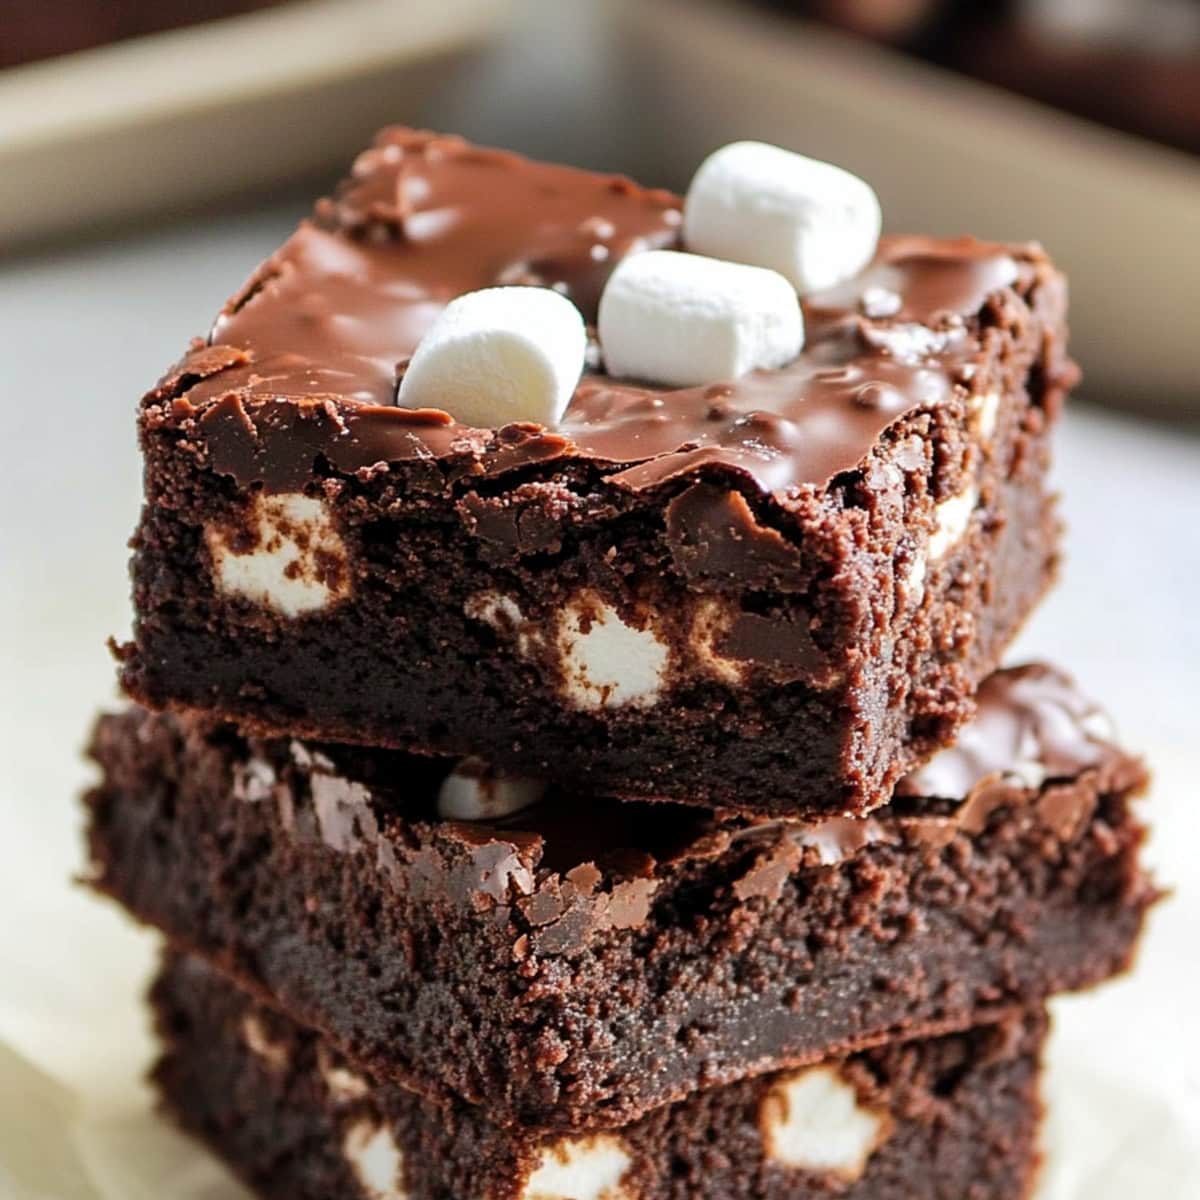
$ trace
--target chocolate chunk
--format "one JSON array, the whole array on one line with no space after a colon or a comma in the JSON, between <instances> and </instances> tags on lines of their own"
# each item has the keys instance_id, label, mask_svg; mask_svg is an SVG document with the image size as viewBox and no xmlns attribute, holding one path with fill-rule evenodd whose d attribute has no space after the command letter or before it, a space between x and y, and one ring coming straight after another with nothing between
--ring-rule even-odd
<instances>
[{"instance_id":1,"label":"chocolate chunk","mask_svg":"<svg viewBox=\"0 0 1200 1200\"><path fill-rule=\"evenodd\" d=\"M993 781L1038 785L1044 780L1077 776L1082 770L1114 760L1111 723L1094 703L1079 693L1067 675L1043 663L994 673L980 688L977 699L978 715L953 744L898 784L898 794L963 798ZM973 802L982 809L992 802L983 793Z\"/></svg>"},{"instance_id":2,"label":"chocolate chunk","mask_svg":"<svg viewBox=\"0 0 1200 1200\"><path fill-rule=\"evenodd\" d=\"M745 611L734 617L727 630L716 640L715 649L723 658L765 666L779 682L790 682L803 679L818 687L828 685L829 662L805 626L786 617L773 617Z\"/></svg>"},{"instance_id":3,"label":"chocolate chunk","mask_svg":"<svg viewBox=\"0 0 1200 1200\"><path fill-rule=\"evenodd\" d=\"M800 551L776 530L759 523L742 493L699 482L690 486L667 505L666 516L668 543L677 568L688 579L703 586L753 589L798 590L803 586Z\"/></svg>"}]
</instances>

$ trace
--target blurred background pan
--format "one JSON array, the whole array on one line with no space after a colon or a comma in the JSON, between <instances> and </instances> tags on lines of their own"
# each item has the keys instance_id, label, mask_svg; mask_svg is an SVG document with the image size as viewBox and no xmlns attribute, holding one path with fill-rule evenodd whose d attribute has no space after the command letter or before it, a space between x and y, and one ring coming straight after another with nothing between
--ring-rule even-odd
<instances>
[{"instance_id":1,"label":"blurred background pan","mask_svg":"<svg viewBox=\"0 0 1200 1200\"><path fill-rule=\"evenodd\" d=\"M641 175L682 187L703 155L723 142L746 137L772 141L845 166L867 178L880 193L889 229L1043 241L1071 276L1073 348L1086 369L1085 393L1109 402L1163 415L1200 414L1200 386L1195 361L1200 335L1200 158L1108 129L920 61L887 46L861 40L765 6L733 0L621 0L616 13L646 138Z\"/></svg>"},{"instance_id":2,"label":"blurred background pan","mask_svg":"<svg viewBox=\"0 0 1200 1200\"><path fill-rule=\"evenodd\" d=\"M18 33L32 35L34 21L47 27L39 51L72 46L68 4L60 0L4 0L0 5L0 56L10 63L0 74L0 249L67 231L93 229L153 212L198 210L205 201L338 170L386 119L421 123L431 118L509 15L511 0L272 0L264 8L164 30L183 10L204 15L255 7L251 0L161 1L158 32L128 38L119 22L106 32L123 40L12 65ZM76 46L99 39L95 13L134 7L112 1L87 4L89 23L80 23Z\"/></svg>"}]
</instances>

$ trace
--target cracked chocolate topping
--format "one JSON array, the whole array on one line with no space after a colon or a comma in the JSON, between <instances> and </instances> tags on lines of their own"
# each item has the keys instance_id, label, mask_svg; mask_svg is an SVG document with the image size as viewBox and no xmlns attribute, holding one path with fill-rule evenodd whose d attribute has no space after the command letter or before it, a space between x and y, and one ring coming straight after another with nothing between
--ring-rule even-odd
<instances>
[{"instance_id":1,"label":"cracked chocolate topping","mask_svg":"<svg viewBox=\"0 0 1200 1200\"><path fill-rule=\"evenodd\" d=\"M502 284L544 284L569 296L591 322L608 273L629 252L680 245L680 198L617 178L532 161L451 138L392 128L357 161L352 175L260 270L220 315L209 336L164 380L155 396L173 398L177 418L198 418L197 432L215 470L278 492L302 487L320 459L342 472L368 471L390 462L436 459L451 473L494 474L548 460L587 458L619 486L638 490L715 469L750 481L766 494L817 486L858 465L885 429L905 413L943 401L968 381L981 351L980 313L989 302L1024 305L1020 295L1051 274L1038 248L913 237L883 239L876 262L855 280L804 301L808 346L792 365L702 387L670 390L605 375L599 346L558 430L520 423L486 431L458 425L446 412L396 408L396 384L424 332L449 300L467 291Z\"/></svg>"},{"instance_id":2,"label":"cracked chocolate topping","mask_svg":"<svg viewBox=\"0 0 1200 1200\"><path fill-rule=\"evenodd\" d=\"M1086 771L1105 771L1107 786L1118 788L1140 787L1146 779L1142 763L1116 749L1111 721L1097 705L1079 693L1070 677L1043 663L999 671L985 680L978 693L976 715L953 744L899 782L896 802L902 807L909 798L953 800L955 807L949 816L927 816L909 824L908 834L935 844L946 842L959 830L972 837L985 829L993 811L1017 804L1030 804L1038 820L1060 841L1074 838L1092 815L1098 789L1080 781Z\"/></svg>"},{"instance_id":3,"label":"cracked chocolate topping","mask_svg":"<svg viewBox=\"0 0 1200 1200\"><path fill-rule=\"evenodd\" d=\"M978 692L976 716L961 731L955 743L898 784L898 795L964 799L986 782L1003 778L1034 789L1049 779L1073 778L1081 772L1114 758L1114 732L1108 716L1095 704L1080 694L1069 677L1044 663L998 671L984 681Z\"/></svg>"},{"instance_id":4,"label":"cracked chocolate topping","mask_svg":"<svg viewBox=\"0 0 1200 1200\"><path fill-rule=\"evenodd\" d=\"M466 904L515 904L530 927L530 951L555 954L578 942L585 930L634 927L647 919L661 869L728 856L740 864L731 885L738 899L778 897L797 867L833 867L876 843L922 845L937 850L959 835L976 836L1000 807L1020 808L1063 842L1076 836L1091 816L1098 788L1080 778L1095 767L1111 770L1113 786L1124 788L1141 783L1141 767L1112 744L1106 720L1065 675L1043 664L1000 670L983 684L978 717L962 732L959 744L901 782L894 805L864 819L837 817L819 821L753 820L689 806L592 798L583 807L550 790L542 801L499 820L470 823L435 819L435 796L450 762L347 747L314 750L293 742L282 756L263 743L239 771L238 793L249 803L276 798L285 824L296 836L318 838L341 852L367 851L386 874L394 872L402 856L418 879ZM393 816L404 818L410 834L392 838L387 831Z\"/></svg>"}]
</instances>

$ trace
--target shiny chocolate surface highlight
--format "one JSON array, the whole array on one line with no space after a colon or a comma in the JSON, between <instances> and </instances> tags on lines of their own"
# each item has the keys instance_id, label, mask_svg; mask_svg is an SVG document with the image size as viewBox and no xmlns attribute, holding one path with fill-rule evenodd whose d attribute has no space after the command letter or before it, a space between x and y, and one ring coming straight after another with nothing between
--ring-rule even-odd
<instances>
[{"instance_id":1,"label":"shiny chocolate surface highlight","mask_svg":"<svg viewBox=\"0 0 1200 1200\"><path fill-rule=\"evenodd\" d=\"M819 486L859 464L884 431L902 415L962 393L981 354L980 313L994 296L1018 297L1047 266L1038 248L913 237L884 239L876 261L856 280L805 300L808 346L788 367L694 388L670 390L605 375L600 346L557 431L530 424L474 430L435 410L409 411L395 407L396 384L422 335L448 301L466 291L503 284L537 284L559 289L591 320L608 274L625 254L679 244L680 198L621 179L530 161L449 138L399 129L387 131L356 164L352 178L265 264L218 318L208 342L181 363L167 389L176 419L195 419L214 470L271 490L292 490L311 477L319 460L347 474L423 459L486 476L550 460L586 459L619 487L637 490L716 470L738 476L768 494Z\"/></svg>"},{"instance_id":2,"label":"shiny chocolate surface highlight","mask_svg":"<svg viewBox=\"0 0 1200 1200\"><path fill-rule=\"evenodd\" d=\"M1085 770L1111 761L1115 755L1112 725L1099 707L1080 694L1069 677L1044 663L998 671L981 684L975 717L962 729L955 743L899 783L898 795L964 799L983 784L1000 780L1035 788L1050 779L1071 779Z\"/></svg>"}]
</instances>

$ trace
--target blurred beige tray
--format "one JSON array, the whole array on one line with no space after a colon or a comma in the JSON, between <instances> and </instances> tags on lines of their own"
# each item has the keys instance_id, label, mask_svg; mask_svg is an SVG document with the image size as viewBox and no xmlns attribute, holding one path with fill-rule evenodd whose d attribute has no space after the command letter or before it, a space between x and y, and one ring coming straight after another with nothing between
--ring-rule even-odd
<instances>
[{"instance_id":1,"label":"blurred beige tray","mask_svg":"<svg viewBox=\"0 0 1200 1200\"><path fill-rule=\"evenodd\" d=\"M508 16L513 0L295 0L281 7L146 37L3 71L0 84L0 248L68 230L123 220L158 210L189 208L209 198L239 193L343 163L386 120L423 121L430 105Z\"/></svg>"},{"instance_id":2,"label":"blurred beige tray","mask_svg":"<svg viewBox=\"0 0 1200 1200\"><path fill-rule=\"evenodd\" d=\"M881 194L887 227L896 230L1041 240L1071 274L1074 348L1087 373L1088 391L1135 407L1200 411L1200 380L1193 357L1200 341L1200 160L1152 146L873 46L734 0L624 0L618 10L651 159L641 165L643 177L681 185L707 151L727 141L749 137L772 141L846 166L870 180Z\"/></svg>"}]
</instances>

